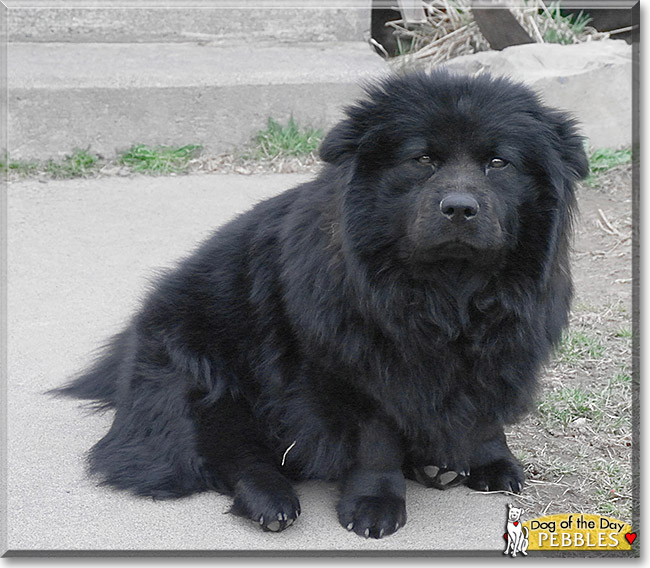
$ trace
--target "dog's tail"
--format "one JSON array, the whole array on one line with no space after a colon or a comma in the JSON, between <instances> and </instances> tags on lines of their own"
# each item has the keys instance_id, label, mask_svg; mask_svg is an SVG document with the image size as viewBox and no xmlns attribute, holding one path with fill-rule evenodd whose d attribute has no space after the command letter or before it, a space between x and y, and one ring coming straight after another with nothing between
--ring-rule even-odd
<instances>
[{"instance_id":1,"label":"dog's tail","mask_svg":"<svg viewBox=\"0 0 650 568\"><path fill-rule=\"evenodd\" d=\"M114 336L102 349L93 365L87 370L63 386L50 390L47 394L58 396L63 396L93 401L92 405L97 411L115 407L120 374L129 362L129 353L133 351L130 347L131 343L131 335L128 330Z\"/></svg>"}]
</instances>

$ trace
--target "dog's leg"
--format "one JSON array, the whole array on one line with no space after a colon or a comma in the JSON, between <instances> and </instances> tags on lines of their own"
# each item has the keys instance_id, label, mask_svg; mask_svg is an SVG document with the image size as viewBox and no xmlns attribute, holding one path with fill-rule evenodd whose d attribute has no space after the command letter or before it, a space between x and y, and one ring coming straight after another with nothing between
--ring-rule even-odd
<instances>
[{"instance_id":1,"label":"dog's leg","mask_svg":"<svg viewBox=\"0 0 650 568\"><path fill-rule=\"evenodd\" d=\"M515 553L521 552L522 540L522 534L519 530L516 535L515 542L513 548Z\"/></svg>"},{"instance_id":2,"label":"dog's leg","mask_svg":"<svg viewBox=\"0 0 650 568\"><path fill-rule=\"evenodd\" d=\"M278 532L293 524L300 514L299 500L289 480L280 473L276 460L265 443L265 439L245 401L232 399L228 394L214 404L204 407L199 404L195 406L199 427L199 448L204 461L204 469L209 482L216 490L233 496L233 503L230 513L248 518L259 524L263 530Z\"/></svg>"},{"instance_id":3,"label":"dog's leg","mask_svg":"<svg viewBox=\"0 0 650 568\"><path fill-rule=\"evenodd\" d=\"M342 494L337 508L340 524L361 536L379 538L393 533L406 523L405 494L405 481L402 471L404 455L400 438L396 431L379 420L372 420L360 425L354 465L345 475L341 484Z\"/></svg>"},{"instance_id":4,"label":"dog's leg","mask_svg":"<svg viewBox=\"0 0 650 568\"><path fill-rule=\"evenodd\" d=\"M523 468L512 454L506 443L505 435L502 428L495 437L484 442L476 449L470 461L470 473L467 486L480 491L494 491L503 490L515 493L520 493L524 482Z\"/></svg>"}]
</instances>

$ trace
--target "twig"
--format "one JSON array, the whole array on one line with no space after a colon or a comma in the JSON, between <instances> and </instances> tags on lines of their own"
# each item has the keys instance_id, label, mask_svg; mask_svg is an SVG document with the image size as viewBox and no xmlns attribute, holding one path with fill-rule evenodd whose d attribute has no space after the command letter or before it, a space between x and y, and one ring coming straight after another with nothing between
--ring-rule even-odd
<instances>
[{"instance_id":1,"label":"twig","mask_svg":"<svg viewBox=\"0 0 650 568\"><path fill-rule=\"evenodd\" d=\"M602 209L598 209L598 213L602 221L606 225L602 229L611 234L616 236L620 236L622 234L618 230L614 228L607 218L605 214Z\"/></svg>"},{"instance_id":2,"label":"twig","mask_svg":"<svg viewBox=\"0 0 650 568\"><path fill-rule=\"evenodd\" d=\"M537 23L534 18L529 18L528 22L529 20L530 27L536 37L536 41L539 43L545 43L545 42L542 35L540 31Z\"/></svg>"},{"instance_id":3,"label":"twig","mask_svg":"<svg viewBox=\"0 0 650 568\"><path fill-rule=\"evenodd\" d=\"M414 58L418 59L426 57L430 55L435 51L439 44L448 41L450 37L455 36L467 30L469 26L467 25L462 26L462 27L450 32L444 36L434 41L429 44L424 48L414 54Z\"/></svg>"},{"instance_id":4,"label":"twig","mask_svg":"<svg viewBox=\"0 0 650 568\"><path fill-rule=\"evenodd\" d=\"M291 449L296 445L297 440L294 440L293 442L285 451L282 458L281 466L284 466L286 458Z\"/></svg>"},{"instance_id":5,"label":"twig","mask_svg":"<svg viewBox=\"0 0 650 568\"><path fill-rule=\"evenodd\" d=\"M611 35L628 32L633 30L635 26L628 26L626 27L620 28L613 30L608 31L607 33Z\"/></svg>"},{"instance_id":6,"label":"twig","mask_svg":"<svg viewBox=\"0 0 650 568\"><path fill-rule=\"evenodd\" d=\"M388 52L385 49L382 45L373 38L369 38L369 43L373 46L378 49L383 53L384 57L388 58L389 56Z\"/></svg>"}]
</instances>

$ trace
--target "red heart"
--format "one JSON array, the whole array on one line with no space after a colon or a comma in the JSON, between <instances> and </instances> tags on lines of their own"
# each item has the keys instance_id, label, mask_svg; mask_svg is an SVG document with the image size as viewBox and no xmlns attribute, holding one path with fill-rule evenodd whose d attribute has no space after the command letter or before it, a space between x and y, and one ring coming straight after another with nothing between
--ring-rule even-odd
<instances>
[{"instance_id":1,"label":"red heart","mask_svg":"<svg viewBox=\"0 0 650 568\"><path fill-rule=\"evenodd\" d=\"M513 524L515 525L513 526L516 526L520 523L517 521L516 520Z\"/></svg>"},{"instance_id":2,"label":"red heart","mask_svg":"<svg viewBox=\"0 0 650 568\"><path fill-rule=\"evenodd\" d=\"M626 536L625 537L629 543L630 544L632 544L636 538L637 534L635 533L628 533L624 535Z\"/></svg>"},{"instance_id":3,"label":"red heart","mask_svg":"<svg viewBox=\"0 0 650 568\"><path fill-rule=\"evenodd\" d=\"M505 540L508 540L508 534L506 533L505 532L503 536Z\"/></svg>"}]
</instances>

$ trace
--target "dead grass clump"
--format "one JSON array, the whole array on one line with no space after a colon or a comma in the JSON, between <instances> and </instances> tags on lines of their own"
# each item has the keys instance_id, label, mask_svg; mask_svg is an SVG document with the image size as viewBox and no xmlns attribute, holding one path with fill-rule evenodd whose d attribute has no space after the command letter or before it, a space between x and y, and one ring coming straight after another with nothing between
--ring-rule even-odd
<instances>
[{"instance_id":1,"label":"dead grass clump","mask_svg":"<svg viewBox=\"0 0 650 568\"><path fill-rule=\"evenodd\" d=\"M401 19L389 22L385 25L393 28L402 55L393 59L389 62L396 67L406 66L425 60L428 66L438 65L456 57L491 49L483 36L472 14L471 0L428 0L423 2L426 16L426 22L411 24ZM559 3L547 6L540 0L528 0L523 6L518 2L511 1L509 9L520 24L534 41L540 43L555 43L570 44L609 38L611 34L598 31L587 25L590 19L586 13L575 16L563 16L560 12Z\"/></svg>"}]
</instances>

